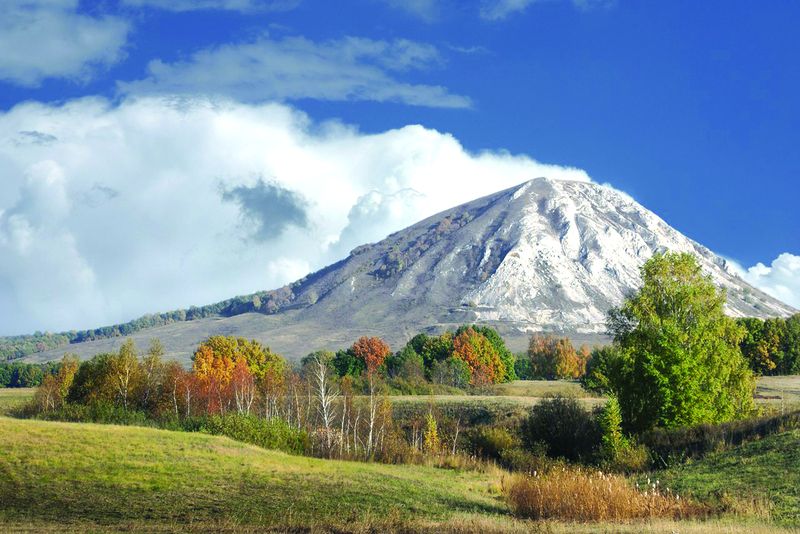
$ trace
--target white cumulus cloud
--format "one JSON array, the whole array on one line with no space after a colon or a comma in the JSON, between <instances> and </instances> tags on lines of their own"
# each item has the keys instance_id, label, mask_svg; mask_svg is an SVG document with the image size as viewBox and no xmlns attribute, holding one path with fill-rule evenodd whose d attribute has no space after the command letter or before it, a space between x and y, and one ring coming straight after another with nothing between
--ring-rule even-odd
<instances>
[{"instance_id":1,"label":"white cumulus cloud","mask_svg":"<svg viewBox=\"0 0 800 534\"><path fill-rule=\"evenodd\" d=\"M390 233L450 207L539 176L589 180L581 170L537 163L528 157L499 152L468 153L453 136L415 125L368 135L345 123L317 123L286 104L249 104L201 99L149 97L124 99L116 105L102 98L85 98L58 105L25 102L0 115L0 334L93 327L132 319L142 314L213 302L239 294L278 287L344 256L355 246L380 240Z\"/></svg>"},{"instance_id":2,"label":"white cumulus cloud","mask_svg":"<svg viewBox=\"0 0 800 534\"><path fill-rule=\"evenodd\" d=\"M365 100L433 107L462 108L472 105L468 97L451 93L444 87L436 85L412 84L402 81L399 76L405 71L430 69L442 64L442 58L435 46L402 39L389 41L350 37L321 42L315 42L303 37L272 38L263 34L253 41L215 46L195 52L188 60L169 63L157 59L149 62L147 78L136 81L119 83L120 91L130 94L170 93L220 95L251 102L274 100L314 99L338 101Z\"/></svg>"},{"instance_id":3,"label":"white cumulus cloud","mask_svg":"<svg viewBox=\"0 0 800 534\"><path fill-rule=\"evenodd\" d=\"M24 86L38 86L45 78L65 78L84 81L92 77L96 70L113 64L121 59L130 28L129 23L121 18L112 16L90 16L78 13L78 0L4 0L0 4L0 79Z\"/></svg>"},{"instance_id":4,"label":"white cumulus cloud","mask_svg":"<svg viewBox=\"0 0 800 534\"><path fill-rule=\"evenodd\" d=\"M760 262L753 266L745 269L735 263L734 266L740 276L747 282L774 297L800 310L800 256L789 253L782 253L767 266Z\"/></svg>"}]
</instances>

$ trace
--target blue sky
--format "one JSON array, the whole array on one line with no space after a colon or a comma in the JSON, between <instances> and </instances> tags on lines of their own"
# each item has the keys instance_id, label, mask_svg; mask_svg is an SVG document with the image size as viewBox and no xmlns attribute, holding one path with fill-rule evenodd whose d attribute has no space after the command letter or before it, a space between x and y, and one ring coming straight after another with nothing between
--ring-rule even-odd
<instances>
[{"instance_id":1,"label":"blue sky","mask_svg":"<svg viewBox=\"0 0 800 534\"><path fill-rule=\"evenodd\" d=\"M139 0L80 2L72 0L8 0L0 8L0 135L7 138L0 159L0 229L12 266L0 267L0 314L15 314L0 335L35 329L77 328L128 319L144 312L196 304L283 283L340 255L359 240L373 240L436 210L503 187L548 164L584 170L594 180L625 191L683 233L740 264L747 280L796 305L800 304L800 238L798 125L800 121L800 34L796 33L800 4L793 2L706 1L498 0L463 2L444 0L356 0L349 2L298 0ZM217 205L177 201L174 210L210 210L261 250L250 259L259 266L228 279L234 266L209 257L217 243L198 240L156 269L102 258L120 244L96 235L103 202L125 197L126 187L183 194L176 184L203 172L191 166L193 146L214 140L212 151L229 141L220 132L235 131L236 143L217 155L234 163L213 169L206 183ZM427 159L432 146L475 162L483 152L498 171L491 178L446 176L422 196L445 198L422 202L402 196L413 188L402 173L410 164L399 155L409 145L421 151L410 160ZM258 151L268 139L285 141L283 153L315 146L313 172L341 172L342 209L329 208L291 184L306 178L276 176L281 152L269 158ZM147 211L147 200L105 213L132 255L188 241L180 220L153 230L137 215ZM181 116L194 130L176 129L167 142L149 144L142 131L166 132L173 125L161 123L181 102L193 110ZM264 224L235 193L243 186L269 200L279 223ZM299 239L292 232L313 226L321 232L325 250L290 254L287 247ZM292 209L294 199L319 209L321 219L308 221ZM260 240L253 227L278 229L286 242ZM358 215L380 209L381 222L357 229ZM155 281L154 295L137 296L135 280ZM358 178L365 168L346 165L374 149L364 165L375 176ZM353 156L342 162L340 137L348 139ZM218 235L221 231L194 222L197 235ZM130 160L130 172L103 161L112 154L121 165ZM70 280L79 280L70 296L60 288ZM275 126L269 135L258 126L265 119ZM77 207L83 202L97 212L91 217ZM187 260L197 272L186 277ZM217 104L197 108L198 100Z\"/></svg>"}]
</instances>

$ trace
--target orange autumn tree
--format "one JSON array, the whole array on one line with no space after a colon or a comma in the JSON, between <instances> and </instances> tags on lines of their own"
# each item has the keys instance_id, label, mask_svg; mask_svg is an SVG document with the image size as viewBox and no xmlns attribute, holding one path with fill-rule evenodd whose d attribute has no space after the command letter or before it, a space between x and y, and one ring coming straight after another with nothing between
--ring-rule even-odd
<instances>
[{"instance_id":1,"label":"orange autumn tree","mask_svg":"<svg viewBox=\"0 0 800 534\"><path fill-rule=\"evenodd\" d=\"M229 387L235 366L235 362L232 355L222 352L216 352L211 344L204 342L199 346L194 355L193 370L195 376L200 384L202 393L205 398L207 412L225 414L230 404L230 398L228 394Z\"/></svg>"},{"instance_id":2,"label":"orange autumn tree","mask_svg":"<svg viewBox=\"0 0 800 534\"><path fill-rule=\"evenodd\" d=\"M506 368L498 352L488 339L471 328L467 328L453 339L453 356L466 362L470 369L470 384L475 385L480 385L501 382L506 373Z\"/></svg>"},{"instance_id":3,"label":"orange autumn tree","mask_svg":"<svg viewBox=\"0 0 800 534\"><path fill-rule=\"evenodd\" d=\"M367 456L371 458L374 448L374 431L378 405L375 398L375 391L377 374L378 370L385 360L391 354L391 350L388 344L378 337L367 337L365 336L358 339L351 348L352 353L358 358L364 361L365 365L369 389L369 431L366 444L367 448Z\"/></svg>"},{"instance_id":4,"label":"orange autumn tree","mask_svg":"<svg viewBox=\"0 0 800 534\"><path fill-rule=\"evenodd\" d=\"M250 413L256 398L260 395L264 401L264 415L269 418L277 413L277 404L285 389L285 377L288 367L286 360L255 340L249 340L239 337L213 336L200 345L195 355L194 373L201 382L206 396L209 413L224 413L233 403L239 413Z\"/></svg>"}]
</instances>

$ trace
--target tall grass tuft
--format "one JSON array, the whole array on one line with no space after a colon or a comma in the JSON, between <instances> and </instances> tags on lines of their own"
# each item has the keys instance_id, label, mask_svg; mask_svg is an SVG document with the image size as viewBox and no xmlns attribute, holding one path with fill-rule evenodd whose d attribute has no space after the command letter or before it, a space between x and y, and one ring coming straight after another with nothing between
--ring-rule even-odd
<instances>
[{"instance_id":1,"label":"tall grass tuft","mask_svg":"<svg viewBox=\"0 0 800 534\"><path fill-rule=\"evenodd\" d=\"M652 481L647 487L639 488L632 486L624 477L599 471L590 471L574 468L552 469L545 474L534 473L529 476L516 476L504 481L504 493L514 516L532 519L549 519L569 521L620 521L636 519L665 518L684 518L701 515L704 511L700 506L662 489L658 481Z\"/></svg>"}]
</instances>

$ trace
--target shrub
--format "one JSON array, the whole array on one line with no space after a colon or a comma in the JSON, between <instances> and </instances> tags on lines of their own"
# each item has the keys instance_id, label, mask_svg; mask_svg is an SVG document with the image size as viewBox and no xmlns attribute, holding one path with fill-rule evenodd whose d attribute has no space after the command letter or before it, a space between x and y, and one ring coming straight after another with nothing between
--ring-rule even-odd
<instances>
[{"instance_id":1,"label":"shrub","mask_svg":"<svg viewBox=\"0 0 800 534\"><path fill-rule=\"evenodd\" d=\"M550 519L569 521L621 521L625 520L663 517L679 519L699 515L705 511L701 507L661 489L656 482L642 491L634 487L622 476L576 469L561 468L552 470L544 474L536 473L531 476L514 476L504 486L504 494L514 515L537 520Z\"/></svg>"},{"instance_id":2,"label":"shrub","mask_svg":"<svg viewBox=\"0 0 800 534\"><path fill-rule=\"evenodd\" d=\"M598 447L600 440L600 433L595 420L587 410L574 398L555 397L544 400L532 408L529 417L522 423L522 431L523 441L528 448L534 448L538 442L545 443L548 455L552 457L561 457L572 461L589 460Z\"/></svg>"},{"instance_id":3,"label":"shrub","mask_svg":"<svg viewBox=\"0 0 800 534\"><path fill-rule=\"evenodd\" d=\"M66 403L54 411L38 413L38 418L48 420L87 423L145 426L158 426L157 422L149 418L145 412L131 409L126 410L112 402L103 400L86 404Z\"/></svg>"},{"instance_id":4,"label":"shrub","mask_svg":"<svg viewBox=\"0 0 800 534\"><path fill-rule=\"evenodd\" d=\"M650 465L649 451L645 446L636 444L622 433L622 419L620 406L616 397L612 396L607 402L597 413L596 417L601 436L599 459L602 465L609 470L624 472L637 472L646 470Z\"/></svg>"},{"instance_id":5,"label":"shrub","mask_svg":"<svg viewBox=\"0 0 800 534\"><path fill-rule=\"evenodd\" d=\"M308 449L309 439L307 433L292 426L281 419L265 419L250 415L229 414L224 416L218 415L192 418L188 418L180 422L181 429L188 431L197 431L217 435L227 436L235 440L251 444L268 449L276 449L297 454L303 453Z\"/></svg>"},{"instance_id":6,"label":"shrub","mask_svg":"<svg viewBox=\"0 0 800 534\"><path fill-rule=\"evenodd\" d=\"M538 450L526 450L521 447L514 447L505 449L500 452L500 457L498 461L501 466L511 471L526 473L530 474L535 473L545 473L555 468L564 467L564 462L560 460L555 460L547 457L543 446Z\"/></svg>"},{"instance_id":7,"label":"shrub","mask_svg":"<svg viewBox=\"0 0 800 534\"><path fill-rule=\"evenodd\" d=\"M501 460L504 451L514 448L518 448L520 444L520 440L506 429L499 427L490 427L486 426L470 432L470 440L472 449L475 454L488 459L492 459L497 461Z\"/></svg>"},{"instance_id":8,"label":"shrub","mask_svg":"<svg viewBox=\"0 0 800 534\"><path fill-rule=\"evenodd\" d=\"M441 450L442 446L439 435L437 422L432 413L430 411L426 416L424 437L423 442L424 450L429 453L438 454Z\"/></svg>"}]
</instances>

